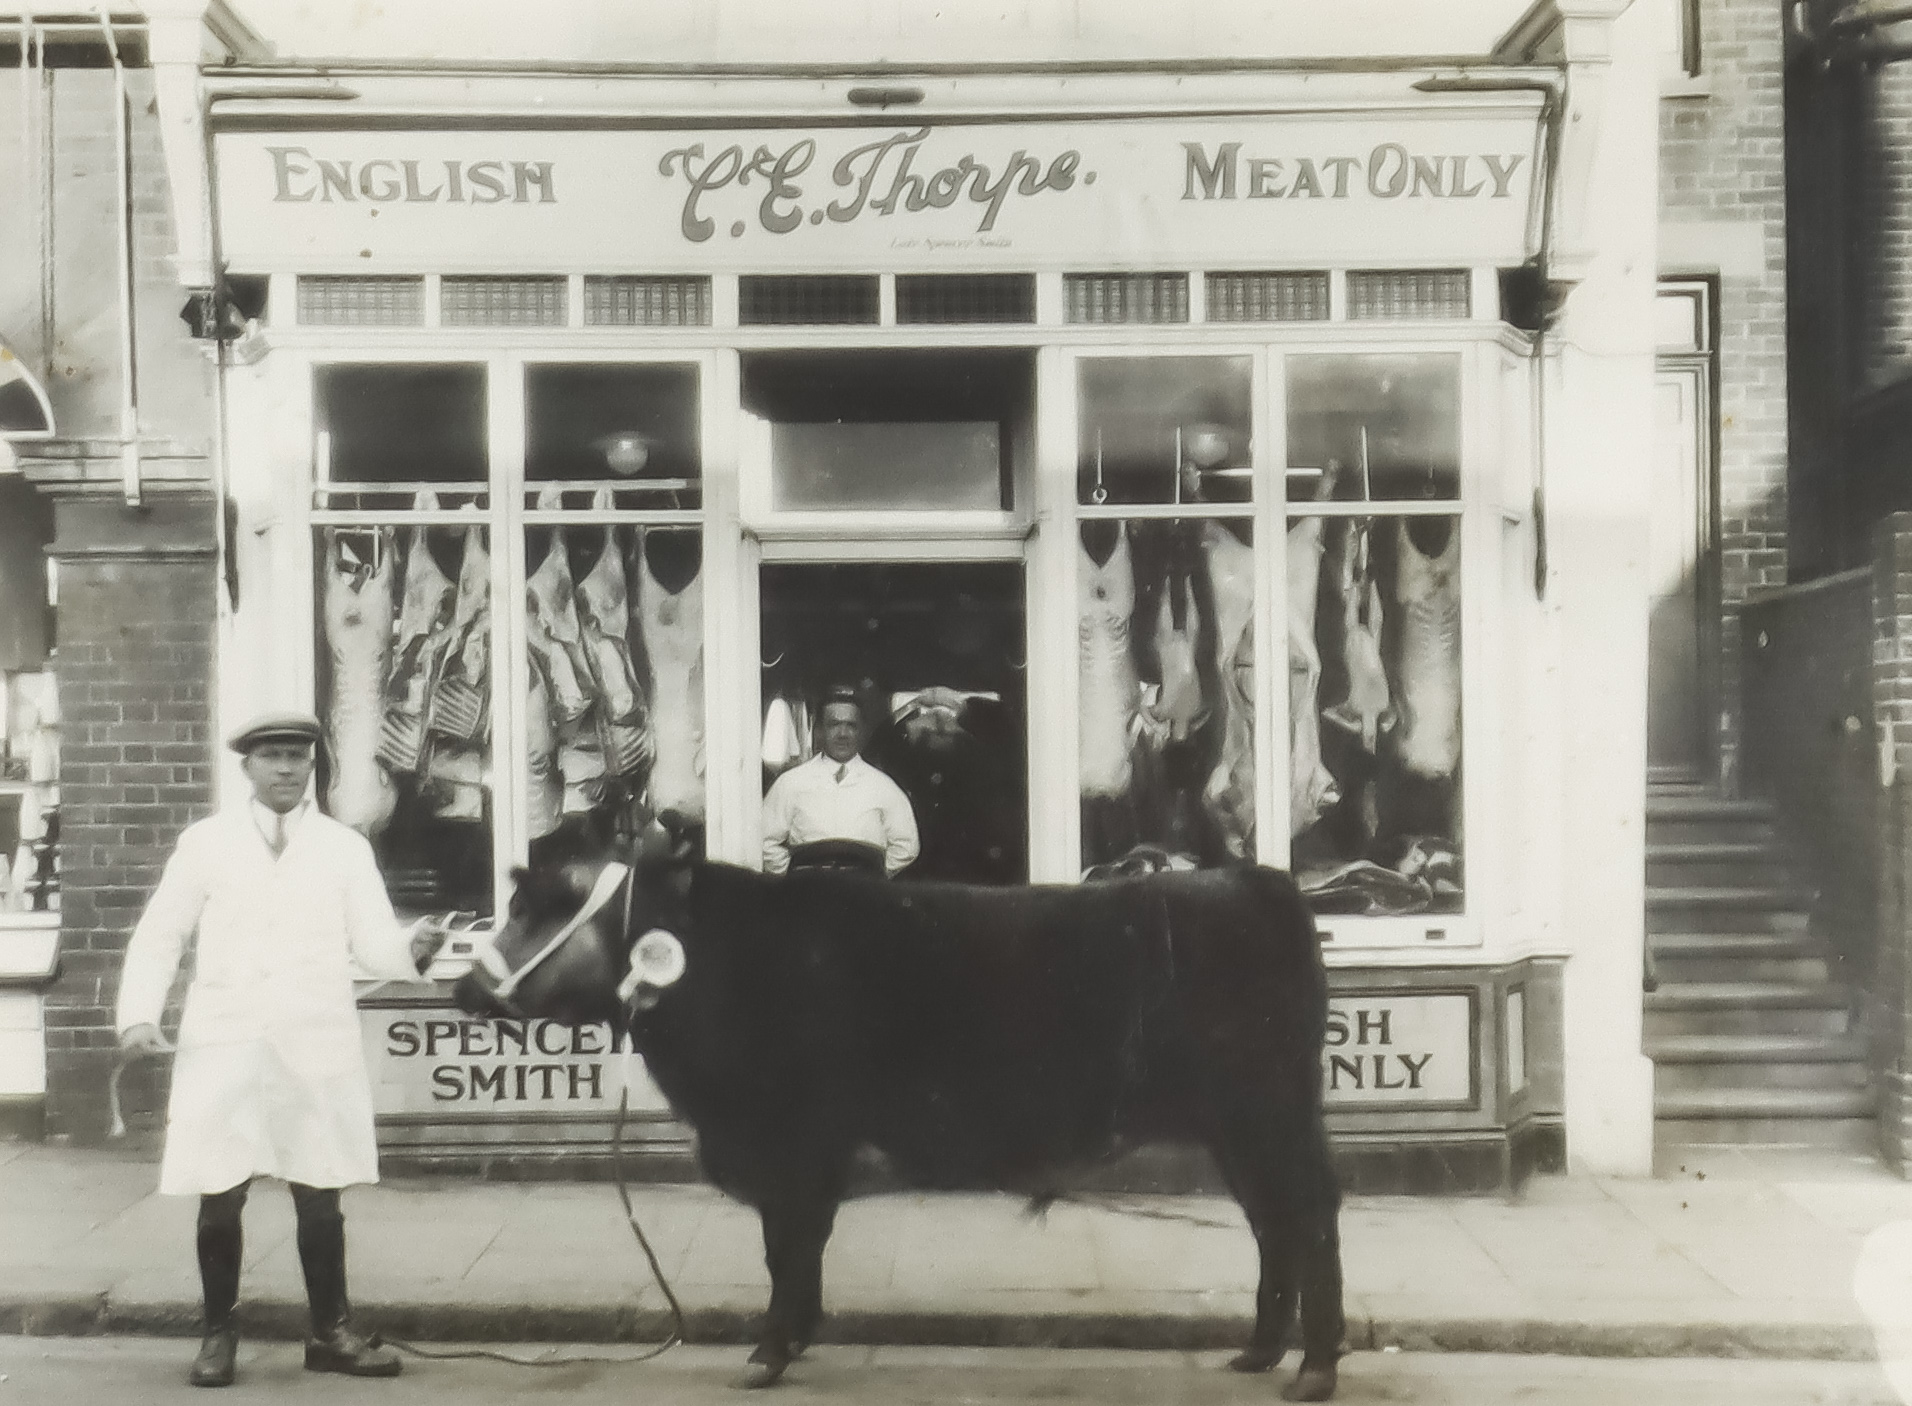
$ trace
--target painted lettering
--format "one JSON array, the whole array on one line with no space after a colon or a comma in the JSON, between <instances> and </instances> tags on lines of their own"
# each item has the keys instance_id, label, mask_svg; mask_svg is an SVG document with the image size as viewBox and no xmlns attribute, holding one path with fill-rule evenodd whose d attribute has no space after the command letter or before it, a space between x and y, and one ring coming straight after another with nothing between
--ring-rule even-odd
<instances>
[{"instance_id":1,"label":"painted lettering","mask_svg":"<svg viewBox=\"0 0 1912 1406\"><path fill-rule=\"evenodd\" d=\"M1451 198L1470 198L1478 194L1484 187L1477 179L1472 186L1466 185L1466 165L1469 159L1465 154L1451 158L1453 163L1452 182L1448 193Z\"/></svg>"},{"instance_id":2,"label":"painted lettering","mask_svg":"<svg viewBox=\"0 0 1912 1406\"><path fill-rule=\"evenodd\" d=\"M803 192L793 179L808 168L815 156L816 142L806 138L773 158L765 147L759 147L748 171L739 177L739 184L745 183L751 174L763 174L769 187L759 206L759 222L768 231L778 234L787 233L800 225L803 213L798 208L781 209L779 201L794 202Z\"/></svg>"},{"instance_id":3,"label":"painted lettering","mask_svg":"<svg viewBox=\"0 0 1912 1406\"><path fill-rule=\"evenodd\" d=\"M469 1070L469 1097L475 1101L486 1091L493 1093L493 1102L503 1102L506 1096L506 1066L497 1066L489 1070L480 1065L472 1065Z\"/></svg>"},{"instance_id":4,"label":"painted lettering","mask_svg":"<svg viewBox=\"0 0 1912 1406\"><path fill-rule=\"evenodd\" d=\"M520 1020L501 1020L493 1022L496 1033L495 1053L501 1056L513 1053L522 1056L529 1053L529 1028L527 1022ZM515 1044L515 1051L507 1047Z\"/></svg>"},{"instance_id":5,"label":"painted lettering","mask_svg":"<svg viewBox=\"0 0 1912 1406\"><path fill-rule=\"evenodd\" d=\"M1289 198L1321 198L1322 192L1314 161L1307 158L1300 158L1297 163L1296 175L1289 191Z\"/></svg>"},{"instance_id":6,"label":"painted lettering","mask_svg":"<svg viewBox=\"0 0 1912 1406\"><path fill-rule=\"evenodd\" d=\"M1398 1079L1389 1083L1386 1078L1390 1056L1385 1054L1372 1055L1373 1067L1373 1087L1377 1090L1391 1090L1404 1088L1408 1085L1405 1080Z\"/></svg>"},{"instance_id":7,"label":"painted lettering","mask_svg":"<svg viewBox=\"0 0 1912 1406\"><path fill-rule=\"evenodd\" d=\"M1185 162L1185 187L1182 200L1196 199L1196 184L1200 183L1203 199L1235 199L1237 195L1237 165L1241 142L1222 143L1211 161L1200 143L1184 142Z\"/></svg>"},{"instance_id":8,"label":"painted lettering","mask_svg":"<svg viewBox=\"0 0 1912 1406\"><path fill-rule=\"evenodd\" d=\"M1434 1057L1430 1052L1418 1056L1403 1054L1398 1056L1408 1075L1410 1088L1418 1090L1422 1087L1422 1072Z\"/></svg>"},{"instance_id":9,"label":"painted lettering","mask_svg":"<svg viewBox=\"0 0 1912 1406\"><path fill-rule=\"evenodd\" d=\"M464 1098L464 1088L459 1076L460 1072L456 1066L440 1066L433 1070L432 1080L433 1084L432 1097L437 1101L456 1101Z\"/></svg>"},{"instance_id":10,"label":"painted lettering","mask_svg":"<svg viewBox=\"0 0 1912 1406\"><path fill-rule=\"evenodd\" d=\"M351 181L350 162L342 163L319 159L317 163L321 181L321 201L330 204L335 193L344 201L351 201L355 199Z\"/></svg>"},{"instance_id":11,"label":"painted lettering","mask_svg":"<svg viewBox=\"0 0 1912 1406\"><path fill-rule=\"evenodd\" d=\"M291 184L294 175L307 176L311 175L311 166L301 164L294 172L294 158L310 159L310 154L306 149L298 147L267 147L273 161L275 180L275 201L290 202L311 201L316 191L308 186L295 193Z\"/></svg>"},{"instance_id":12,"label":"painted lettering","mask_svg":"<svg viewBox=\"0 0 1912 1406\"><path fill-rule=\"evenodd\" d=\"M1249 174L1247 196L1251 199L1278 198L1284 194L1284 188L1280 183L1280 174L1283 163L1279 159L1263 158L1251 158L1248 163Z\"/></svg>"},{"instance_id":13,"label":"painted lettering","mask_svg":"<svg viewBox=\"0 0 1912 1406\"><path fill-rule=\"evenodd\" d=\"M435 187L428 193L423 190L420 183L419 162L415 160L406 160L401 163L404 173L404 198L407 203L428 203L438 201L444 192L442 187ZM447 163L456 179L457 163Z\"/></svg>"},{"instance_id":14,"label":"painted lettering","mask_svg":"<svg viewBox=\"0 0 1912 1406\"><path fill-rule=\"evenodd\" d=\"M410 1020L396 1020L389 1025L387 1031L387 1055L394 1057L408 1057L416 1055L421 1047L417 1024Z\"/></svg>"},{"instance_id":15,"label":"painted lettering","mask_svg":"<svg viewBox=\"0 0 1912 1406\"><path fill-rule=\"evenodd\" d=\"M1420 196L1426 191L1439 198L1443 193L1442 185L1445 161L1442 157L1414 156L1412 160L1412 184L1409 192L1410 198Z\"/></svg>"},{"instance_id":16,"label":"painted lettering","mask_svg":"<svg viewBox=\"0 0 1912 1406\"><path fill-rule=\"evenodd\" d=\"M1483 155L1482 160L1487 166L1494 187L1491 198L1498 199L1509 197L1512 176L1525 159L1524 155L1517 154L1505 158L1505 162L1493 155Z\"/></svg>"},{"instance_id":17,"label":"painted lettering","mask_svg":"<svg viewBox=\"0 0 1912 1406\"><path fill-rule=\"evenodd\" d=\"M605 1047L599 1041L602 1027L590 1026L578 1026L571 1031L570 1053L575 1054L593 1055L603 1053Z\"/></svg>"},{"instance_id":18,"label":"painted lettering","mask_svg":"<svg viewBox=\"0 0 1912 1406\"><path fill-rule=\"evenodd\" d=\"M538 1053L549 1056L566 1054L567 1035L563 1028L552 1022L545 1021L538 1024L534 1041ZM558 1042L555 1048L547 1043L546 1036L556 1036Z\"/></svg>"},{"instance_id":19,"label":"painted lettering","mask_svg":"<svg viewBox=\"0 0 1912 1406\"><path fill-rule=\"evenodd\" d=\"M569 1078L569 1099L576 1100L582 1098L599 1099L603 1098L602 1083L602 1066L594 1063L589 1065L572 1064L566 1067ZM588 1082L588 1090L581 1091Z\"/></svg>"},{"instance_id":20,"label":"painted lettering","mask_svg":"<svg viewBox=\"0 0 1912 1406\"><path fill-rule=\"evenodd\" d=\"M461 1022L446 1020L428 1020L424 1023L425 1041L425 1053L428 1057L437 1056L440 1040L449 1044L456 1039Z\"/></svg>"},{"instance_id":21,"label":"painted lettering","mask_svg":"<svg viewBox=\"0 0 1912 1406\"><path fill-rule=\"evenodd\" d=\"M1391 1010L1383 1008L1378 1011L1360 1010L1356 1011L1356 1045L1368 1045L1370 1031L1376 1036L1375 1044L1391 1045Z\"/></svg>"},{"instance_id":22,"label":"painted lettering","mask_svg":"<svg viewBox=\"0 0 1912 1406\"><path fill-rule=\"evenodd\" d=\"M680 216L680 230L687 240L697 244L708 240L715 231L715 221L700 214L699 203L705 192L722 187L737 177L743 166L742 147L733 145L706 162L702 142L667 152L659 162L660 175L671 176L673 165L680 165L691 186Z\"/></svg>"},{"instance_id":23,"label":"painted lettering","mask_svg":"<svg viewBox=\"0 0 1912 1406\"><path fill-rule=\"evenodd\" d=\"M1330 1091L1339 1091L1342 1087L1342 1078L1345 1073L1351 1088L1358 1090L1364 1088L1364 1067L1359 1058L1337 1055L1332 1055L1330 1059L1329 1084Z\"/></svg>"},{"instance_id":24,"label":"painted lettering","mask_svg":"<svg viewBox=\"0 0 1912 1406\"><path fill-rule=\"evenodd\" d=\"M1349 173L1360 165L1358 158L1342 156L1327 159L1322 163L1323 167L1333 172L1334 184L1331 198L1342 199L1347 198Z\"/></svg>"},{"instance_id":25,"label":"painted lettering","mask_svg":"<svg viewBox=\"0 0 1912 1406\"><path fill-rule=\"evenodd\" d=\"M979 164L974 167L975 174L971 184L970 198L987 206L978 227L979 231L985 233L993 229L1004 202L1010 193L1013 182L1020 178L1025 184L1041 170L1039 163L1018 148L1012 155L995 181L991 183L989 168Z\"/></svg>"},{"instance_id":26,"label":"painted lettering","mask_svg":"<svg viewBox=\"0 0 1912 1406\"><path fill-rule=\"evenodd\" d=\"M490 1026L485 1022L466 1021L461 1024L459 1046L459 1053L463 1056L486 1055L493 1053L490 1038Z\"/></svg>"},{"instance_id":27,"label":"painted lettering","mask_svg":"<svg viewBox=\"0 0 1912 1406\"><path fill-rule=\"evenodd\" d=\"M467 180L472 190L469 200L474 204L501 203L511 198L504 183L504 164L496 161L474 163L467 168Z\"/></svg>"},{"instance_id":28,"label":"painted lettering","mask_svg":"<svg viewBox=\"0 0 1912 1406\"><path fill-rule=\"evenodd\" d=\"M540 162L513 161L512 168L516 203L527 203L529 199L529 190L534 187L539 191L537 203L555 203L556 198L553 186L553 163L548 161Z\"/></svg>"},{"instance_id":29,"label":"painted lettering","mask_svg":"<svg viewBox=\"0 0 1912 1406\"><path fill-rule=\"evenodd\" d=\"M395 162L385 160L374 160L363 163L359 168L357 185L360 194L370 201L383 202L398 199L400 192ZM375 176L380 169L391 172L389 177L375 180Z\"/></svg>"},{"instance_id":30,"label":"painted lettering","mask_svg":"<svg viewBox=\"0 0 1912 1406\"><path fill-rule=\"evenodd\" d=\"M1376 145L1370 153L1367 170L1367 182L1369 194L1378 198L1391 199L1400 196L1405 188L1408 178L1410 161L1409 154L1399 143L1388 142Z\"/></svg>"},{"instance_id":31,"label":"painted lettering","mask_svg":"<svg viewBox=\"0 0 1912 1406\"><path fill-rule=\"evenodd\" d=\"M464 201L462 174L462 163L456 160L447 160L445 164L447 181L447 201L457 203Z\"/></svg>"}]
</instances>

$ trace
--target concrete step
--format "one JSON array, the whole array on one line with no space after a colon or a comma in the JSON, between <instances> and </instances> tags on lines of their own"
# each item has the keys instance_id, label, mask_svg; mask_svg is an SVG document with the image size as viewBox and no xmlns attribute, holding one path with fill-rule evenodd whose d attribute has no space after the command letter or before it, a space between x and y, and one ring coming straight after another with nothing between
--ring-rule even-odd
<instances>
[{"instance_id":1,"label":"concrete step","mask_svg":"<svg viewBox=\"0 0 1912 1406\"><path fill-rule=\"evenodd\" d=\"M1870 1069L1863 1062L1822 1060L1717 1063L1699 1062L1663 1062L1656 1057L1654 1083L1657 1110L1668 1100L1709 1094L1743 1092L1750 1089L1783 1094L1816 1090L1826 1092L1870 1089Z\"/></svg>"},{"instance_id":2,"label":"concrete step","mask_svg":"<svg viewBox=\"0 0 1912 1406\"><path fill-rule=\"evenodd\" d=\"M1789 887L1737 885L1650 886L1646 891L1646 928L1649 933L1709 931L1724 932L1804 932L1808 926L1811 895Z\"/></svg>"},{"instance_id":3,"label":"concrete step","mask_svg":"<svg viewBox=\"0 0 1912 1406\"><path fill-rule=\"evenodd\" d=\"M1649 890L1664 888L1710 887L1758 887L1790 882L1784 852L1772 843L1743 840L1649 843L1646 850L1646 882Z\"/></svg>"},{"instance_id":4,"label":"concrete step","mask_svg":"<svg viewBox=\"0 0 1912 1406\"><path fill-rule=\"evenodd\" d=\"M1662 984L1758 983L1765 984L1825 984L1830 978L1828 964L1822 956L1812 955L1774 957L1733 955L1666 955L1655 949L1655 971Z\"/></svg>"},{"instance_id":5,"label":"concrete step","mask_svg":"<svg viewBox=\"0 0 1912 1406\"><path fill-rule=\"evenodd\" d=\"M1688 958L1779 958L1824 956L1824 949L1819 940L1804 932L1780 932L1673 931L1650 934L1648 941L1657 959Z\"/></svg>"},{"instance_id":6,"label":"concrete step","mask_svg":"<svg viewBox=\"0 0 1912 1406\"><path fill-rule=\"evenodd\" d=\"M1736 1064L1760 1064L1773 1061L1841 1063L1863 1061L1867 1055L1863 1040L1854 1035L1822 1035L1770 1034L1766 1035L1696 1035L1663 1037L1646 1043L1645 1052L1657 1063Z\"/></svg>"},{"instance_id":7,"label":"concrete step","mask_svg":"<svg viewBox=\"0 0 1912 1406\"><path fill-rule=\"evenodd\" d=\"M1876 1155L1880 1147L1877 1122L1870 1116L1847 1118L1774 1119L1750 1118L1658 1118L1655 1123L1656 1163L1677 1168L1680 1152L1689 1150L1698 1156L1724 1148L1760 1147L1773 1148L1808 1148L1814 1150Z\"/></svg>"},{"instance_id":8,"label":"concrete step","mask_svg":"<svg viewBox=\"0 0 1912 1406\"><path fill-rule=\"evenodd\" d=\"M1729 1086L1689 1092L1655 1094L1656 1119L1670 1120L1795 1121L1870 1117L1876 1109L1876 1098L1870 1088L1808 1089L1742 1086Z\"/></svg>"},{"instance_id":9,"label":"concrete step","mask_svg":"<svg viewBox=\"0 0 1912 1406\"><path fill-rule=\"evenodd\" d=\"M1763 982L1672 982L1644 995L1644 1032L1648 1042L1678 1036L1841 1035L1850 1031L1849 996L1842 988L1824 983Z\"/></svg>"},{"instance_id":10,"label":"concrete step","mask_svg":"<svg viewBox=\"0 0 1912 1406\"><path fill-rule=\"evenodd\" d=\"M1769 843L1774 835L1772 806L1764 801L1728 801L1706 792L1669 792L1651 789L1646 798L1646 838L1649 846L1684 843Z\"/></svg>"}]
</instances>

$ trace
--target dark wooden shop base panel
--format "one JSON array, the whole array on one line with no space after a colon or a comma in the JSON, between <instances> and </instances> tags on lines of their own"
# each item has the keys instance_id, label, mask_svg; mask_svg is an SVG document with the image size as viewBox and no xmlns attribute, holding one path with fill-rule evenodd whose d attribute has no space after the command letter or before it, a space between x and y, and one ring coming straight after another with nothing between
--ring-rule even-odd
<instances>
[{"instance_id":1,"label":"dark wooden shop base panel","mask_svg":"<svg viewBox=\"0 0 1912 1406\"><path fill-rule=\"evenodd\" d=\"M1515 1189L1531 1174L1565 1167L1560 1093L1561 1041L1559 964L1532 959L1508 965L1339 968L1332 973L1332 1008L1324 1074L1337 1166L1347 1191L1366 1194L1481 1193ZM611 1136L620 1091L629 1088L632 1108L623 1132L624 1171L635 1181L686 1181L698 1176L690 1131L672 1119L636 1059L602 1030L568 1031L548 1024L473 1019L440 996L368 1000L361 1012L377 1104L382 1163L386 1171L516 1179L604 1177L611 1171ZM1204 1149L1147 1146L1110 1163L1076 1184L1088 1192L1225 1193ZM858 1177L863 1190L893 1185L877 1158Z\"/></svg>"}]
</instances>

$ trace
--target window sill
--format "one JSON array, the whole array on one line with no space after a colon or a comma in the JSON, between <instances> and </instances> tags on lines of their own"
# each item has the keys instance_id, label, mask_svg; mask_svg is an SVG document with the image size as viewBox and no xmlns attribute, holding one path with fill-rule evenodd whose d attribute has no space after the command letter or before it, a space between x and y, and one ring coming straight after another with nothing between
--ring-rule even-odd
<instances>
[{"instance_id":1,"label":"window sill","mask_svg":"<svg viewBox=\"0 0 1912 1406\"><path fill-rule=\"evenodd\" d=\"M1705 99L1713 96L1713 87L1710 74L1688 75L1684 73L1662 77L1659 96L1663 99Z\"/></svg>"},{"instance_id":2,"label":"window sill","mask_svg":"<svg viewBox=\"0 0 1912 1406\"><path fill-rule=\"evenodd\" d=\"M52 981L57 968L61 915L57 912L0 912L0 987L42 986Z\"/></svg>"}]
</instances>

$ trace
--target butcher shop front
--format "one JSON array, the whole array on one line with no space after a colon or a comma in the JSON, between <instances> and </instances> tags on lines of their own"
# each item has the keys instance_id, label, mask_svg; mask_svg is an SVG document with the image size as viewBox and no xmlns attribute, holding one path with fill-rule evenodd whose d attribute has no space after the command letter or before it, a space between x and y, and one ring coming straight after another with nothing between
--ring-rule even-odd
<instances>
[{"instance_id":1,"label":"butcher shop front","mask_svg":"<svg viewBox=\"0 0 1912 1406\"><path fill-rule=\"evenodd\" d=\"M1403 73L1187 80L1173 95L1135 75L995 83L982 112L951 82L907 116L847 104L828 82L600 82L589 121L526 108L510 85L367 72L344 99L283 93L222 101L211 117L212 226L229 287L260 314L225 354L231 615L222 633L221 712L309 700L324 723L322 803L371 839L398 909L492 923L519 864L669 819L696 827L713 858L759 863L765 788L820 746L819 705L833 686L855 689L868 722L864 756L899 784L917 817L922 853L896 881L1077 882L1123 868L1264 862L1294 869L1319 914L1337 995L1323 1077L1349 1175L1364 1187L1496 1186L1563 1157L1567 935L1530 866L1559 865L1567 842L1546 676L1565 627L1537 596L1547 339L1533 308L1555 218L1558 104L1536 82L1421 84ZM664 1170L685 1165L684 1135L612 1033L464 1017L447 999L471 943L440 956L437 989L366 986L361 999L388 1164L514 1169L595 1164L628 1091L640 1150Z\"/></svg>"}]
</instances>

